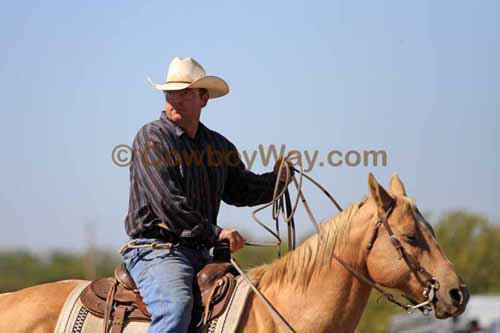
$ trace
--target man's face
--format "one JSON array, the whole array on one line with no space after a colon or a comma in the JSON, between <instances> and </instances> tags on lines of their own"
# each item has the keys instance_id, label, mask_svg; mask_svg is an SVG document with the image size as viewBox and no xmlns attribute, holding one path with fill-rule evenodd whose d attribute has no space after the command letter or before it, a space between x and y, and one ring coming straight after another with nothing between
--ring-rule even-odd
<instances>
[{"instance_id":1,"label":"man's face","mask_svg":"<svg viewBox=\"0 0 500 333\"><path fill-rule=\"evenodd\" d=\"M200 116L201 110L207 104L208 98L208 93L203 95L200 94L200 90L196 88L190 89L182 89L184 90L169 91L165 92L166 98L166 113L171 120L180 126L183 127L199 120Z\"/></svg>"}]
</instances>

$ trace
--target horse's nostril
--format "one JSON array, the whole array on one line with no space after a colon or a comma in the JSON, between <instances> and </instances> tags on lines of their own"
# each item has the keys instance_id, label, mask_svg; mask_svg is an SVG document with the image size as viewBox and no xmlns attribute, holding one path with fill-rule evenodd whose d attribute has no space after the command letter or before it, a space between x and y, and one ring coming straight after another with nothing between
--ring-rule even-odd
<instances>
[{"instance_id":1,"label":"horse's nostril","mask_svg":"<svg viewBox=\"0 0 500 333\"><path fill-rule=\"evenodd\" d=\"M461 290L457 288L456 288L449 290L449 294L454 305L457 306L462 304L463 300L463 295Z\"/></svg>"}]
</instances>

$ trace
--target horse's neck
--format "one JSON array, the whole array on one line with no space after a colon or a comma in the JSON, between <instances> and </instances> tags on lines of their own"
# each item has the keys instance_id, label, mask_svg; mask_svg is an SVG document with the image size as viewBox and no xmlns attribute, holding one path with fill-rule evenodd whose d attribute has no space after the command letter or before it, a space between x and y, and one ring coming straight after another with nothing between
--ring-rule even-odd
<instances>
[{"instance_id":1,"label":"horse's neck","mask_svg":"<svg viewBox=\"0 0 500 333\"><path fill-rule=\"evenodd\" d=\"M321 327L318 327L318 332L353 332L357 325L367 304L371 288L361 282L345 269L342 265L335 261L332 265L331 270L317 275L315 283L311 285L311 295L305 295L308 305L312 307L317 304L316 308L311 311L305 309L309 314L313 321L321 321ZM348 260L349 265L352 265L352 261Z\"/></svg>"},{"instance_id":2,"label":"horse's neck","mask_svg":"<svg viewBox=\"0 0 500 333\"><path fill-rule=\"evenodd\" d=\"M367 303L371 288L358 280L334 259L330 266L321 270L316 270L306 288L303 290L292 282L271 282L262 287L265 295L297 332L354 332ZM271 324L275 330L282 331L280 324L273 320L269 311L260 300L253 301L249 319L261 323L256 325L264 330L257 329L253 331L265 331ZM338 253L341 258L349 265L364 274L365 256L359 256L363 249L349 247ZM349 243L350 245L361 244L362 240L355 236ZM262 327L262 323L266 323L267 327Z\"/></svg>"},{"instance_id":3,"label":"horse's neck","mask_svg":"<svg viewBox=\"0 0 500 333\"><path fill-rule=\"evenodd\" d=\"M357 326L368 300L371 288L360 282L338 263L333 263L331 270L326 270L314 275L306 290L302 291L292 284L271 285L266 288L265 293L278 310L292 325L297 332L353 332ZM265 313L261 314L266 317L270 315L267 309L261 308Z\"/></svg>"}]
</instances>

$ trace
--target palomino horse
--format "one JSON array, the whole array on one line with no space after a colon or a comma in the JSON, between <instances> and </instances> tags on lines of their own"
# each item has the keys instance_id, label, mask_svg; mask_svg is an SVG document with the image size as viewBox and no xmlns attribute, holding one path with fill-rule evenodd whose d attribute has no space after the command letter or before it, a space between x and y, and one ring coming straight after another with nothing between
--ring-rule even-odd
<instances>
[{"instance_id":1,"label":"palomino horse","mask_svg":"<svg viewBox=\"0 0 500 333\"><path fill-rule=\"evenodd\" d=\"M430 303L437 318L441 319L461 314L465 309L469 296L468 290L439 246L430 225L422 216L413 201L407 197L402 183L397 175L392 176L388 193L370 173L369 180L369 197L353 205L322 225L320 236L314 234L295 250L271 264L255 268L249 274L260 290L297 332L353 332L358 324L374 284L364 282L352 274L346 266L359 275L385 287L399 290L418 303L424 302L431 297L425 296L427 276L431 276L435 290ZM60 310L67 296L78 281L73 280L44 284L0 296L0 332L53 332ZM283 330L260 299L252 295L246 305L239 331L252 332L277 332ZM388 226L377 224L381 215L387 217ZM371 250L367 249L367 243L372 243ZM394 244L402 245L399 249Z\"/></svg>"}]
</instances>

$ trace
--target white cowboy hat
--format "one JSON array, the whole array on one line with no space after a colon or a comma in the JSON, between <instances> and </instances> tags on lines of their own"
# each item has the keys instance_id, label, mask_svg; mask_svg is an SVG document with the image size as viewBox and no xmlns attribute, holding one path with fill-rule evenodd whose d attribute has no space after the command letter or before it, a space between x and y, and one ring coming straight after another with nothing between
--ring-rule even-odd
<instances>
[{"instance_id":1,"label":"white cowboy hat","mask_svg":"<svg viewBox=\"0 0 500 333\"><path fill-rule=\"evenodd\" d=\"M177 57L175 57L170 64L168 70L166 82L162 84L153 83L148 77L149 82L157 89L163 91L179 90L187 88L204 88L208 90L209 94L209 98L216 98L226 95L229 91L229 87L223 79L215 76L207 76L204 69L197 61L190 57L184 59Z\"/></svg>"}]
</instances>

